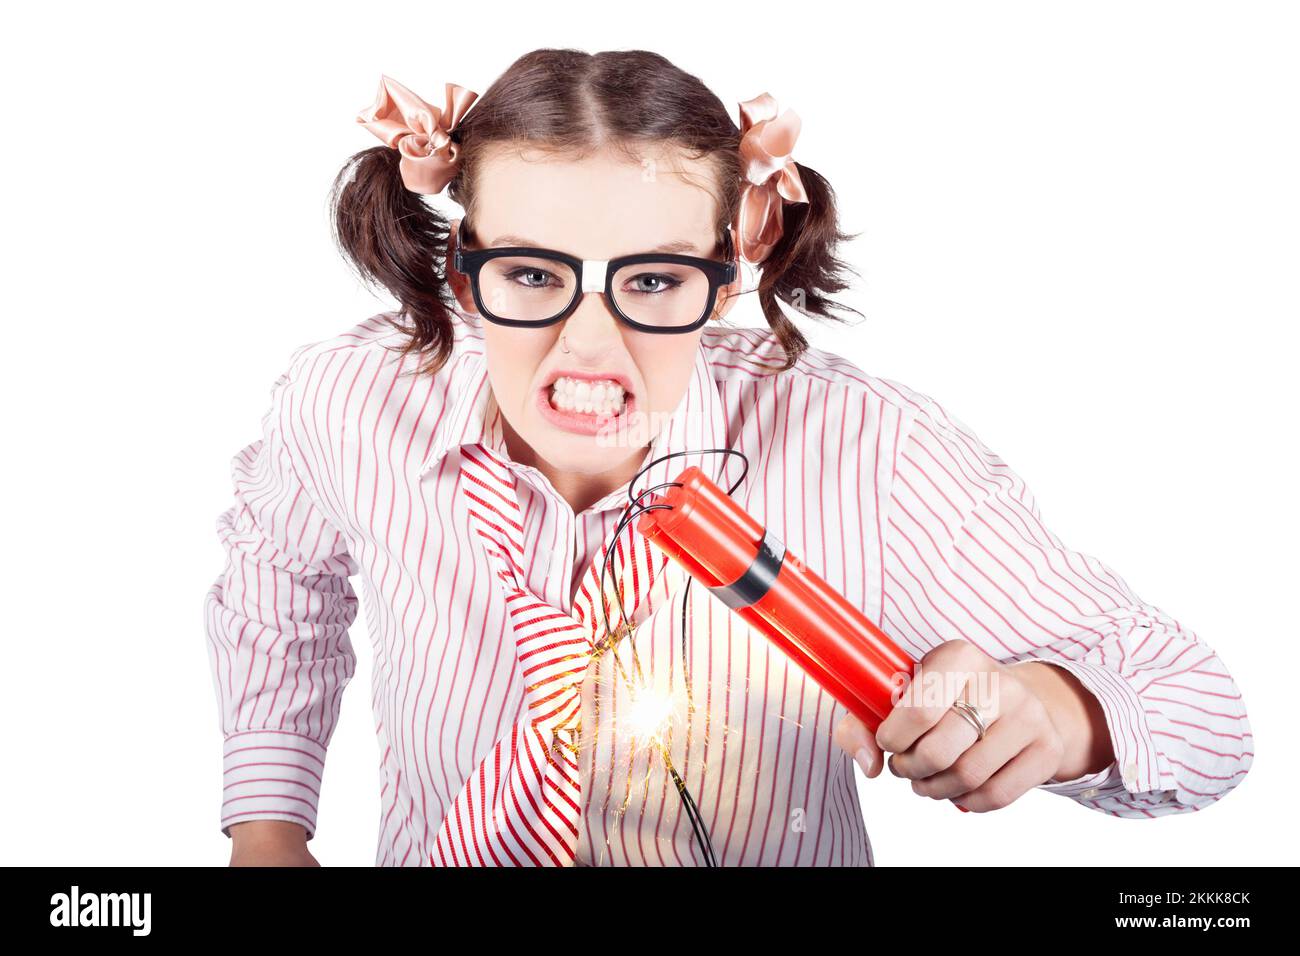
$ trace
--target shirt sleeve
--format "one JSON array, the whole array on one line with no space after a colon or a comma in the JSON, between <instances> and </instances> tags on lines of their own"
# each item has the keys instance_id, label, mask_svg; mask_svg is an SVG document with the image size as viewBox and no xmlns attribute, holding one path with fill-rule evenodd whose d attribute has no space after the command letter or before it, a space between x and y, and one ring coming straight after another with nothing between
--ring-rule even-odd
<instances>
[{"instance_id":1,"label":"shirt sleeve","mask_svg":"<svg viewBox=\"0 0 1300 956\"><path fill-rule=\"evenodd\" d=\"M232 460L234 504L216 518L216 531L226 554L225 567L205 596L205 627L224 743L224 774L219 826L227 836L231 824L258 819L276 819L300 823L313 837L326 750L338 716L341 693L353 674L356 659L347 632L357 613L357 599L348 578L357 571L342 535L329 521L303 480L308 474L297 462L297 446L292 436L292 365L271 387L272 405L262 419L262 436L236 453Z\"/></svg>"},{"instance_id":2,"label":"shirt sleeve","mask_svg":"<svg viewBox=\"0 0 1300 956\"><path fill-rule=\"evenodd\" d=\"M1042 661L1068 670L1101 702L1116 760L1104 770L1067 781L1049 781L1039 787L1097 810L1124 817L1148 817L1198 809L1218 801L1243 779L1251 764L1253 741L1241 693L1218 655L1188 627L1141 599L1115 571L1092 556L1071 549L1044 526L1035 498L1020 477L964 424L927 396L920 396L921 407L899 427L905 434L897 447L885 532L882 629L924 652L945 641L964 638L1003 663Z\"/></svg>"}]
</instances>

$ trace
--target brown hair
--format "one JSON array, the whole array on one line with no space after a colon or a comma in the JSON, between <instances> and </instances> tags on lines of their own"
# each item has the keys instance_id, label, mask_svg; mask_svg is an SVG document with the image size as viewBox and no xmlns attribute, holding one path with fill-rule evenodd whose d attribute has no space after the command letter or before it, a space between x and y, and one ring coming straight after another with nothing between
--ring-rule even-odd
<instances>
[{"instance_id":1,"label":"brown hair","mask_svg":"<svg viewBox=\"0 0 1300 956\"><path fill-rule=\"evenodd\" d=\"M472 216L476 168L492 145L527 146L567 153L612 147L635 157L638 146L678 146L688 155L709 161L717 172L718 234L722 235L738 206L741 183L738 128L720 99L699 80L657 53L638 50L591 53L570 49L538 49L519 57L475 102L450 136L459 146L459 167L447 193ZM449 221L402 184L398 150L381 145L354 153L336 177L329 197L335 240L362 279L383 286L400 304L398 328L408 337L400 352L427 356L423 370L437 371L452 353L455 300L445 276ZM757 293L763 314L784 348L788 370L809 344L779 306L777 299L806 315L843 321L832 309L861 313L827 297L848 287L843 274L854 271L834 255L836 244L855 237L839 231L833 191L825 178L806 165L796 164L809 202L784 206L784 233L763 264Z\"/></svg>"}]
</instances>

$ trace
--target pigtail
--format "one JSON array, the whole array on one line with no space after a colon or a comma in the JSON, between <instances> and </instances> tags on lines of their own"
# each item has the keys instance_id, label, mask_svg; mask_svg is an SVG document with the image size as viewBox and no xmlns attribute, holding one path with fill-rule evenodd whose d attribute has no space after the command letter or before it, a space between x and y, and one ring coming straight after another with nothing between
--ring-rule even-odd
<instances>
[{"instance_id":1,"label":"pigtail","mask_svg":"<svg viewBox=\"0 0 1300 956\"><path fill-rule=\"evenodd\" d=\"M522 55L466 110L465 89L447 83L453 102L447 115L426 103L446 123L449 140L457 145L454 175L445 180L450 155L433 151L412 172L430 188L420 193L407 188L402 178L402 153L389 142L394 132L381 126L376 133L388 144L355 153L336 177L329 200L336 243L364 283L383 286L402 306L390 324L404 334L403 354L417 353L417 372L440 370L453 353L460 314L446 274L450 223L426 202L427 195L445 188L449 198L473 218L477 170L494 145L547 147L580 154L608 146L622 148L635 160L644 147L678 146L692 157L712 157L716 165L719 235L734 218L744 183L739 146L743 134L720 99L696 77L649 50L616 50L591 54L580 50L543 48ZM847 321L835 311L861 313L830 298L849 287L848 275L857 274L835 255L838 244L856 237L839 232L834 194L828 182L814 170L795 162L807 202L784 204L782 234L765 254L757 290L760 309L786 354L779 371L789 370L810 345L781 304L807 317ZM406 103L419 97L385 76L382 94L363 117L387 116L394 92ZM422 132L411 157L433 144Z\"/></svg>"},{"instance_id":2,"label":"pigtail","mask_svg":"<svg viewBox=\"0 0 1300 956\"><path fill-rule=\"evenodd\" d=\"M778 305L778 299L805 315L847 323L847 317L834 314L833 309L861 315L860 311L831 299L829 295L848 289L846 274L858 275L847 263L836 256L837 244L854 239L859 235L840 232L833 188L825 178L809 167L795 163L808 199L808 203L787 203L783 209L783 233L762 265L758 290L759 303L769 325L780 341L787 356L781 370L791 368L809 345L805 337Z\"/></svg>"},{"instance_id":3,"label":"pigtail","mask_svg":"<svg viewBox=\"0 0 1300 956\"><path fill-rule=\"evenodd\" d=\"M400 304L399 321L387 320L407 337L399 352L423 354L428 358L417 371L437 371L448 359L454 347L454 296L446 281L445 262L450 226L445 218L404 185L399 169L400 153L395 149L382 145L353 154L336 177L328 199L335 242L364 283L385 288Z\"/></svg>"}]
</instances>

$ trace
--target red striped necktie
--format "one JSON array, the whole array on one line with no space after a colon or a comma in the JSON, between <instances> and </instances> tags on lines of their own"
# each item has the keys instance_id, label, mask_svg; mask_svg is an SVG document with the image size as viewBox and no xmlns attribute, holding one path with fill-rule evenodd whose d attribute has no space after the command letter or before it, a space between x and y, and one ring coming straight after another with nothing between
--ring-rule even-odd
<instances>
[{"instance_id":1,"label":"red striped necktie","mask_svg":"<svg viewBox=\"0 0 1300 956\"><path fill-rule=\"evenodd\" d=\"M486 549L506 598L524 690L523 713L468 778L439 828L429 859L434 866L568 866L574 863L581 809L578 754L582 682L589 663L612 643L605 627L606 616L617 637L621 636L617 588L633 627L638 619L636 612L668 560L628 524L612 543L616 558L604 582L604 611L597 609L609 542L602 546L586 573L571 615L541 599L527 587L522 540L524 528L513 474L499 455L479 442L463 446L459 487L473 530ZM626 568L629 551L632 557L630 572Z\"/></svg>"}]
</instances>

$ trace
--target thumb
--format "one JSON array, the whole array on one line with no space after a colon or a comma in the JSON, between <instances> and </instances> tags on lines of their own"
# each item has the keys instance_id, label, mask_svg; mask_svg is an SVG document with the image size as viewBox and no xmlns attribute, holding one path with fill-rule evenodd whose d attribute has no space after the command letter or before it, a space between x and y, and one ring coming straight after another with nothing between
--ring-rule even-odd
<instances>
[{"instance_id":1,"label":"thumb","mask_svg":"<svg viewBox=\"0 0 1300 956\"><path fill-rule=\"evenodd\" d=\"M835 727L833 737L835 743L856 761L867 778L878 776L883 765L883 753L876 742L875 737L861 720L850 713L844 716Z\"/></svg>"}]
</instances>

